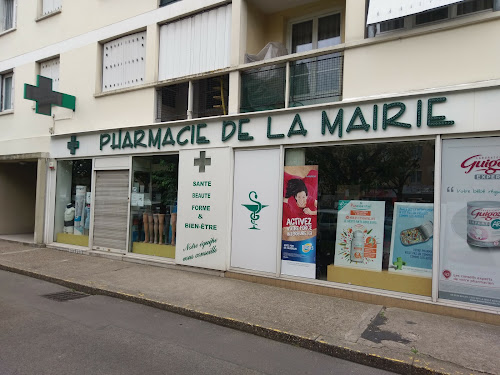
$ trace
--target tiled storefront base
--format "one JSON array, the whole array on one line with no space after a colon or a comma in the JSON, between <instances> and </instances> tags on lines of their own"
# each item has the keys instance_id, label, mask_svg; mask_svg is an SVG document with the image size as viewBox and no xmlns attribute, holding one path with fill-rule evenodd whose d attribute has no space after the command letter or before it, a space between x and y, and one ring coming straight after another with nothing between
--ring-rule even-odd
<instances>
[{"instance_id":1,"label":"tiled storefront base","mask_svg":"<svg viewBox=\"0 0 500 375\"><path fill-rule=\"evenodd\" d=\"M359 301L360 302L382 305L388 307L395 307L436 314L475 321L489 324L500 325L500 314L481 312L465 309L426 302L413 301L394 297L371 294L359 291L341 289L319 285L315 285L293 281L260 276L250 275L231 271L227 271L224 276L231 278L273 286L306 292L341 298Z\"/></svg>"}]
</instances>

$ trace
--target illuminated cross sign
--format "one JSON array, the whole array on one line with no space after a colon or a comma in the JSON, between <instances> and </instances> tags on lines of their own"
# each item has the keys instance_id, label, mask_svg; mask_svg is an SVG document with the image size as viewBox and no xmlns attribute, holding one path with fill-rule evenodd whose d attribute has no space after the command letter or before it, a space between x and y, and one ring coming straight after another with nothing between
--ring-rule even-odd
<instances>
[{"instance_id":1,"label":"illuminated cross sign","mask_svg":"<svg viewBox=\"0 0 500 375\"><path fill-rule=\"evenodd\" d=\"M204 151L200 151L200 158L195 158L194 161L194 166L198 166L199 168L199 173L204 173L205 171L205 166L210 166L211 164L211 158L206 158L206 152Z\"/></svg>"},{"instance_id":2,"label":"illuminated cross sign","mask_svg":"<svg viewBox=\"0 0 500 375\"><path fill-rule=\"evenodd\" d=\"M54 105L70 109L75 110L76 97L70 95L57 92L52 90L52 80L43 76L37 75L37 86L33 86L25 83L24 98L27 99L36 101L36 113L51 116L51 107Z\"/></svg>"}]
</instances>

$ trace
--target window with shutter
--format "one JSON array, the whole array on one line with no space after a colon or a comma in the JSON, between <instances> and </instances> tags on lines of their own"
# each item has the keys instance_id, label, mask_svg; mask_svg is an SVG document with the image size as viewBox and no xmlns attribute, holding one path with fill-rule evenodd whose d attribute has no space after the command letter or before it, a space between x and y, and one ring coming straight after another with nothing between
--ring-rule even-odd
<instances>
[{"instance_id":1,"label":"window with shutter","mask_svg":"<svg viewBox=\"0 0 500 375\"><path fill-rule=\"evenodd\" d=\"M221 69L229 66L230 37L231 21L231 4L197 14L190 17L161 26L160 31L159 76L159 80L164 80Z\"/></svg>"},{"instance_id":2,"label":"window with shutter","mask_svg":"<svg viewBox=\"0 0 500 375\"><path fill-rule=\"evenodd\" d=\"M57 92L59 88L59 74L60 60L59 58L60 57L45 61L40 63L40 75L44 77L52 79L52 89Z\"/></svg>"},{"instance_id":3,"label":"window with shutter","mask_svg":"<svg viewBox=\"0 0 500 375\"><path fill-rule=\"evenodd\" d=\"M42 0L42 16L44 16L57 11L61 10L62 6L62 0Z\"/></svg>"},{"instance_id":4,"label":"window with shutter","mask_svg":"<svg viewBox=\"0 0 500 375\"><path fill-rule=\"evenodd\" d=\"M103 59L102 92L121 89L142 84L145 82L145 68L146 46L146 32L141 32L125 36L103 44Z\"/></svg>"}]
</instances>

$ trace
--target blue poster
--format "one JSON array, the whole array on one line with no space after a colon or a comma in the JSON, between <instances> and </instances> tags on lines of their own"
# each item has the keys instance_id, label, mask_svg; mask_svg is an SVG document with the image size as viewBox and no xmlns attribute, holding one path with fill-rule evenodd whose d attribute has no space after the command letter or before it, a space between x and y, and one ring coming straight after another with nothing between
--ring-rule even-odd
<instances>
[{"instance_id":1,"label":"blue poster","mask_svg":"<svg viewBox=\"0 0 500 375\"><path fill-rule=\"evenodd\" d=\"M390 255L389 271L408 274L413 274L431 277L432 273L433 251L433 228L434 212L432 203L410 203L396 202L394 209L392 236Z\"/></svg>"}]
</instances>

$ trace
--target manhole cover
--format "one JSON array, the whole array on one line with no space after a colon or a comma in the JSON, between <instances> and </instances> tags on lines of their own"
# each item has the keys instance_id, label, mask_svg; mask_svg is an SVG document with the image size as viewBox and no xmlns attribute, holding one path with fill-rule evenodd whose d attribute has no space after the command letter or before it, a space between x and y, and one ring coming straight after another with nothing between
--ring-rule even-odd
<instances>
[{"instance_id":1,"label":"manhole cover","mask_svg":"<svg viewBox=\"0 0 500 375\"><path fill-rule=\"evenodd\" d=\"M66 292L61 292L43 295L41 296L55 301L57 301L61 302L65 301L77 299L89 296L89 295L84 293L73 291L64 291Z\"/></svg>"}]
</instances>

